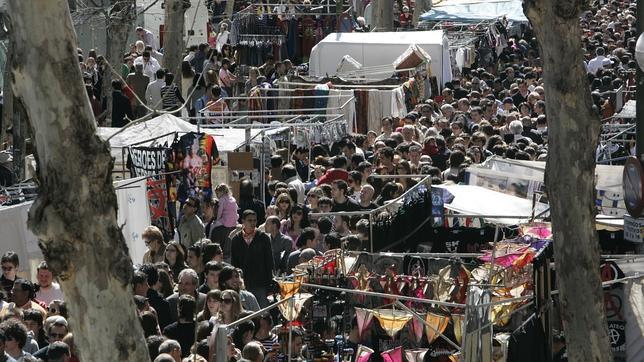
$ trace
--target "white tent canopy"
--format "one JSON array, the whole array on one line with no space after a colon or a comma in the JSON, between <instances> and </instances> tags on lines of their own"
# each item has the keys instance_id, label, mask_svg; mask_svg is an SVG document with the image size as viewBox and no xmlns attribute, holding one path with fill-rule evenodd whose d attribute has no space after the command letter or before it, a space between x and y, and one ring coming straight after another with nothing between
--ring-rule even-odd
<instances>
[{"instance_id":1,"label":"white tent canopy","mask_svg":"<svg viewBox=\"0 0 644 362\"><path fill-rule=\"evenodd\" d=\"M443 188L455 197L450 204L445 204L445 208L464 215L479 215L488 222L501 225L514 225L528 222L533 212L531 199L529 200L487 189L479 186L465 185L437 185L433 187ZM536 203L535 208L535 216L547 209L549 205L541 203ZM526 217L524 218L504 218L499 216L509 216Z\"/></svg>"},{"instance_id":2,"label":"white tent canopy","mask_svg":"<svg viewBox=\"0 0 644 362\"><path fill-rule=\"evenodd\" d=\"M168 114L164 114L126 129L109 140L111 148L111 154L115 159L117 164L121 163L122 149L134 145L140 146L169 145L174 140L175 132L181 133L194 132L198 131L197 126L172 115ZM239 128L201 128L201 131L210 134L214 137L217 148L220 153L234 151L244 145L246 138L246 130ZM119 128L98 127L97 133L102 139L106 140L117 132ZM256 129L251 129L251 138L254 137L253 142L262 142L261 137L255 137L262 130Z\"/></svg>"},{"instance_id":3,"label":"white tent canopy","mask_svg":"<svg viewBox=\"0 0 644 362\"><path fill-rule=\"evenodd\" d=\"M336 75L337 66L344 56L349 55L365 67L381 66L391 64L413 44L415 44L424 50L430 56L432 61L431 66L432 74L437 77L439 84L443 85L446 81L451 81L451 64L449 58L449 50L447 39L442 30L435 31L397 32L349 33L334 33L330 34L313 48L310 56L309 75L319 77Z\"/></svg>"}]
</instances>

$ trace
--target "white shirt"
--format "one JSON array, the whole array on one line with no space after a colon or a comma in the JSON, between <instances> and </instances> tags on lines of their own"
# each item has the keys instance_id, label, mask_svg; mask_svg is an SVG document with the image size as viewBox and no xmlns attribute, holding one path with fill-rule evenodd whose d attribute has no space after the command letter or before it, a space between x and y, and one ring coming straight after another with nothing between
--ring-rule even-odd
<instances>
[{"instance_id":1,"label":"white shirt","mask_svg":"<svg viewBox=\"0 0 644 362\"><path fill-rule=\"evenodd\" d=\"M160 64L159 63L154 57L150 57L149 61L146 63L144 63L143 58L144 57L140 56L134 59L134 65L139 64L143 64L143 74L147 75L152 79L156 79L156 71L161 68Z\"/></svg>"},{"instance_id":2,"label":"white shirt","mask_svg":"<svg viewBox=\"0 0 644 362\"><path fill-rule=\"evenodd\" d=\"M143 39L142 39L145 44L151 46L154 50L158 49L158 47L156 44L156 42L154 34L150 31L146 29L143 29L144 32Z\"/></svg>"},{"instance_id":3,"label":"white shirt","mask_svg":"<svg viewBox=\"0 0 644 362\"><path fill-rule=\"evenodd\" d=\"M589 61L587 65L587 72L592 74L596 74L598 70L603 69L603 62L606 57L604 56L597 56Z\"/></svg>"},{"instance_id":4,"label":"white shirt","mask_svg":"<svg viewBox=\"0 0 644 362\"><path fill-rule=\"evenodd\" d=\"M64 296L59 284L53 281L49 289L45 289L41 288L36 294L36 299L41 301L48 305L54 300L64 300Z\"/></svg>"},{"instance_id":5,"label":"white shirt","mask_svg":"<svg viewBox=\"0 0 644 362\"><path fill-rule=\"evenodd\" d=\"M149 83L146 90L145 96L148 106L154 109L161 108L162 99L161 94L161 88L165 85L165 81L162 79L157 79L154 81Z\"/></svg>"},{"instance_id":6,"label":"white shirt","mask_svg":"<svg viewBox=\"0 0 644 362\"><path fill-rule=\"evenodd\" d=\"M227 30L223 32L218 34L216 41L216 48L218 52L221 52L221 50L224 44L226 44L228 41L230 32Z\"/></svg>"},{"instance_id":7,"label":"white shirt","mask_svg":"<svg viewBox=\"0 0 644 362\"><path fill-rule=\"evenodd\" d=\"M289 187L293 187L296 190L297 194L297 203L300 204L304 204L305 198L305 189L304 185L300 179L299 179L297 175L286 180L287 183Z\"/></svg>"},{"instance_id":8,"label":"white shirt","mask_svg":"<svg viewBox=\"0 0 644 362\"><path fill-rule=\"evenodd\" d=\"M183 61L188 61L188 62L192 61L193 57L194 59L195 53L194 51L191 51L184 57Z\"/></svg>"}]
</instances>

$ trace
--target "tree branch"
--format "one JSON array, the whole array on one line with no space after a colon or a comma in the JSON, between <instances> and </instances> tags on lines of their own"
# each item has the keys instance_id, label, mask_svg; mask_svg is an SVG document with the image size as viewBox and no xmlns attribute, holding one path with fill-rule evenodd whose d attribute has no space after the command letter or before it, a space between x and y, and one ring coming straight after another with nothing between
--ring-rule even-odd
<instances>
[{"instance_id":1,"label":"tree branch","mask_svg":"<svg viewBox=\"0 0 644 362\"><path fill-rule=\"evenodd\" d=\"M143 14L160 1L158 0L156 0L154 1L144 9L140 12L137 15L137 16Z\"/></svg>"}]
</instances>

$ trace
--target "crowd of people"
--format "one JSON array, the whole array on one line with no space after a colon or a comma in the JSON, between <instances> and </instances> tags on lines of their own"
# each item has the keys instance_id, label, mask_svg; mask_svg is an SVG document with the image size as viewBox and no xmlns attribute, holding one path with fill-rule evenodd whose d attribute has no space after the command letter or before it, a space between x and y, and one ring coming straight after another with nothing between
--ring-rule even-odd
<instances>
[{"instance_id":1,"label":"crowd of people","mask_svg":"<svg viewBox=\"0 0 644 362\"><path fill-rule=\"evenodd\" d=\"M132 289L152 361L213 360L217 327L235 322L276 301L275 277L291 274L296 266L332 249L363 250L369 245L369 221L367 213L396 199L417 184L422 176L429 176L432 184L463 182L465 168L494 156L520 160L546 161L548 149L548 122L556 122L556 115L548 115L538 46L529 28L521 36L512 36L494 63L487 67L465 69L461 78L447 83L439 95L416 101L410 112L402 118L383 118L380 129L373 129L364 134L350 134L334 144L288 149L286 154L272 154L265 199L260 200L251 180L242 180L237 199L227 184L215 185L213 197L191 197L183 204L174 240L166 240L160 229L152 225L141 231L147 250L142 260L136 260ZM148 29L136 28L139 39L125 55L121 78L113 80L112 126L121 126L153 109L175 110L188 101L187 113L194 116L203 108L220 113L230 105L220 97L231 94L237 77L244 78L236 66L235 49L226 43L211 48L207 43L187 50L179 75L162 69L163 56ZM19 255L7 250L2 257L0 307L0 361L77 361L63 294L44 261L38 265L36 282L17 277L20 266ZM599 1L580 18L587 71L597 112L605 118L614 113L616 89L633 84L635 61L635 1L622 0ZM349 331L324 327L314 331L296 326L289 344L286 322L276 313L266 313L229 329L228 360L281 361L289 350L294 358L313 357L313 339L323 340L345 333L349 345L363 343L355 332L355 318ZM82 71L96 117L104 115L102 76L109 68L104 58L92 50L86 56L79 50ZM259 82L290 76L291 62L273 62L269 57L264 66L251 69L246 92ZM400 27L408 26L410 4L401 5ZM343 211L363 211L365 216L323 215ZM223 11L222 1L214 1L209 5Z\"/></svg>"}]
</instances>

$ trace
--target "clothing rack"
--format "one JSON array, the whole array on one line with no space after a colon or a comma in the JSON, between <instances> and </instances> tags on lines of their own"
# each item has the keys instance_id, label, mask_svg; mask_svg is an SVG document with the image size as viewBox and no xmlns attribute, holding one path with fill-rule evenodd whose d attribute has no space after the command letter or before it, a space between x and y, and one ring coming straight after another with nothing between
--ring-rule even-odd
<instances>
[{"instance_id":1,"label":"clothing rack","mask_svg":"<svg viewBox=\"0 0 644 362\"><path fill-rule=\"evenodd\" d=\"M284 39L286 35L280 34L240 34L236 36L239 38L266 38L273 39L275 38L280 39Z\"/></svg>"},{"instance_id":2,"label":"clothing rack","mask_svg":"<svg viewBox=\"0 0 644 362\"><path fill-rule=\"evenodd\" d=\"M351 85L333 84L330 89L338 88L357 89L370 89L385 88L394 89L399 87L402 85ZM310 87L314 87L318 85L322 85L322 83L313 83L295 82L289 81L287 82L280 82L280 84L297 86Z\"/></svg>"}]
</instances>

